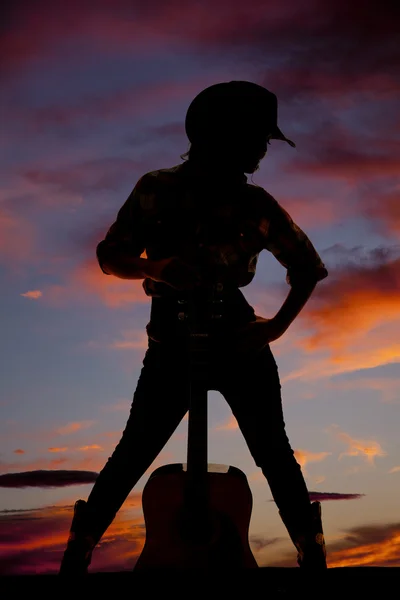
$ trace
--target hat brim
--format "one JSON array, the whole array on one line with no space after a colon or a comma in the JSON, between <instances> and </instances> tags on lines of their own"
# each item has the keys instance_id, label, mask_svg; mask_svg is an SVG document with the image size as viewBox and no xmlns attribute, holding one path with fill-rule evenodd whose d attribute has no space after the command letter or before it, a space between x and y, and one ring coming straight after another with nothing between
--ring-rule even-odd
<instances>
[{"instance_id":1,"label":"hat brim","mask_svg":"<svg viewBox=\"0 0 400 600\"><path fill-rule=\"evenodd\" d=\"M276 126L273 130L273 131L270 137L272 139L276 139L280 140L285 141L290 145L295 148L296 144L291 140L286 137L280 129Z\"/></svg>"}]
</instances>

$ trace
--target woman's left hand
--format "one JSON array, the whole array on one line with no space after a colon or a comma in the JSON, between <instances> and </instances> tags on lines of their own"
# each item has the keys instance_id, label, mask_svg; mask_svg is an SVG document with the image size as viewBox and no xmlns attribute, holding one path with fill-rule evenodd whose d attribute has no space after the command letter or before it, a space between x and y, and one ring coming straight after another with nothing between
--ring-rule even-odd
<instances>
[{"instance_id":1,"label":"woman's left hand","mask_svg":"<svg viewBox=\"0 0 400 600\"><path fill-rule=\"evenodd\" d=\"M284 331L280 325L273 319L266 319L257 315L256 316L256 320L248 323L236 331L234 336L238 346L238 351L257 350L261 349L266 345L278 339L283 335Z\"/></svg>"}]
</instances>

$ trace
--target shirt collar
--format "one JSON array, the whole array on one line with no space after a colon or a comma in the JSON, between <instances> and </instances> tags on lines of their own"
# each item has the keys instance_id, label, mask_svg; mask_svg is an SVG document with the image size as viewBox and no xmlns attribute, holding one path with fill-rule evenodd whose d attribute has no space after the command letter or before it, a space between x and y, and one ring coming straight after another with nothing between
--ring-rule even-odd
<instances>
[{"instance_id":1,"label":"shirt collar","mask_svg":"<svg viewBox=\"0 0 400 600\"><path fill-rule=\"evenodd\" d=\"M219 184L231 186L234 185L242 185L247 183L248 177L242 172L236 172L220 167L210 168L198 162L187 160L179 166L184 175L190 178L201 179L206 182L208 181L217 185Z\"/></svg>"}]
</instances>

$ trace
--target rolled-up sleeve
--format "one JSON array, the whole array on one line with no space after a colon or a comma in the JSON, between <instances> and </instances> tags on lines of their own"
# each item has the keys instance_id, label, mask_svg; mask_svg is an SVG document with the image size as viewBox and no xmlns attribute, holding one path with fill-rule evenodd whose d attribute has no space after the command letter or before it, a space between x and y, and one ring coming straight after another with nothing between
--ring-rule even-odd
<instances>
[{"instance_id":1,"label":"rolled-up sleeve","mask_svg":"<svg viewBox=\"0 0 400 600\"><path fill-rule=\"evenodd\" d=\"M305 233L293 220L289 214L276 200L271 198L272 202L269 209L269 221L265 244L265 249L271 252L280 263L287 270L286 281L290 286L303 283L316 283L322 280L328 276L328 272L318 253Z\"/></svg>"},{"instance_id":2,"label":"rolled-up sleeve","mask_svg":"<svg viewBox=\"0 0 400 600\"><path fill-rule=\"evenodd\" d=\"M107 232L105 238L96 246L96 256L101 269L105 274L109 274L104 268L104 264L114 255L121 252L127 253L131 256L139 257L144 252L146 245L144 237L143 218L143 213L141 205L141 197L145 192L148 184L145 180L146 176L142 176L138 181L128 198L118 212L116 219Z\"/></svg>"}]
</instances>

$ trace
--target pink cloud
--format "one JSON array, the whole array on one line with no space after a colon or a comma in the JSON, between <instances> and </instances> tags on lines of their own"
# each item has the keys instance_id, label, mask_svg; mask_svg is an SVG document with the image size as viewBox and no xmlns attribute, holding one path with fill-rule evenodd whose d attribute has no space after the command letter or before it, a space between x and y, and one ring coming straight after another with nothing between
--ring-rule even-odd
<instances>
[{"instance_id":1,"label":"pink cloud","mask_svg":"<svg viewBox=\"0 0 400 600\"><path fill-rule=\"evenodd\" d=\"M265 70L266 56L281 55L279 70L268 69L268 79L289 96L297 91L325 93L339 98L344 89L350 92L366 88L388 90L395 88L399 52L393 42L398 32L396 25L398 12L394 2L372 0L366 12L362 0L356 0L349 5L346 0L339 0L329 5L311 0L299 4L291 0L270 2L267 11L262 0L254 0L243 9L243 4L238 0L216 5L209 0L194 4L152 2L147 9L141 3L117 0L111 4L103 0L93 5L91 1L83 4L73 0L66 6L42 0L35 4L35 11L29 2L21 2L10 9L11 17L1 39L1 54L8 57L8 63L2 66L5 73L25 67L31 62L54 56L59 57L72 39L89 41L93 53L106 54L137 52L145 57L156 50L161 51L172 44L173 48L199 52L211 62L215 53L235 54L244 60L251 56L253 64L258 62ZM74 14L79 14L79 19L70 18Z\"/></svg>"},{"instance_id":2,"label":"pink cloud","mask_svg":"<svg viewBox=\"0 0 400 600\"><path fill-rule=\"evenodd\" d=\"M336 500L348 500L359 499L366 495L357 493L354 494L348 493L320 492L310 491L309 494L310 500L311 502L318 501L323 502L321 501Z\"/></svg>"},{"instance_id":3,"label":"pink cloud","mask_svg":"<svg viewBox=\"0 0 400 600\"><path fill-rule=\"evenodd\" d=\"M363 193L358 206L359 211L373 224L375 230L384 235L389 235L396 239L400 233L400 189L398 185L388 191L368 189Z\"/></svg>"},{"instance_id":4,"label":"pink cloud","mask_svg":"<svg viewBox=\"0 0 400 600\"><path fill-rule=\"evenodd\" d=\"M396 177L400 164L400 153L394 155L387 152L369 154L361 149L357 151L356 134L352 135L348 131L346 136L339 136L335 139L325 139L323 146L315 147L315 154L311 145L308 145L308 156L298 156L284 168L288 172L305 174L310 172L314 176L335 179L351 184L359 183L361 179L365 181L380 178Z\"/></svg>"},{"instance_id":5,"label":"pink cloud","mask_svg":"<svg viewBox=\"0 0 400 600\"><path fill-rule=\"evenodd\" d=\"M25 261L27 256L33 256L37 243L36 236L36 228L28 220L23 217L14 215L12 212L0 208L0 261L7 266L11 263L15 265Z\"/></svg>"}]
</instances>

